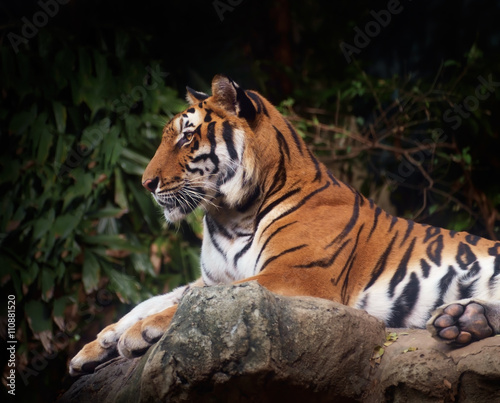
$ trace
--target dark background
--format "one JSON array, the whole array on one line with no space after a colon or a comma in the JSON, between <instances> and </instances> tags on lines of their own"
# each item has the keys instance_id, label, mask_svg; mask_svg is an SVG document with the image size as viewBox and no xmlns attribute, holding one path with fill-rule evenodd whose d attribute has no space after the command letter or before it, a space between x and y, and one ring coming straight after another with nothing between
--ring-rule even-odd
<instances>
[{"instance_id":1,"label":"dark background","mask_svg":"<svg viewBox=\"0 0 500 403\"><path fill-rule=\"evenodd\" d=\"M500 82L500 2L484 0L384 1L197 0L170 2L166 1L70 0L63 3L43 1L0 1L1 30L0 111L2 221L0 250L2 295L17 295L18 370L38 368L26 384L17 376L18 401L51 401L72 381L65 375L67 360L102 327L123 313L122 303L146 298L148 290L165 291L162 281L174 285L196 276L195 256L199 243L199 219L183 225L180 231L171 231L154 222L159 214L148 210L138 179L143 160L151 157L163 122L181 108L186 85L207 92L214 74L228 74L243 87L257 89L285 111L315 152L343 179L351 181L370 197L386 196L384 207L405 217L493 238L500 236L500 151L498 103L500 84L490 91L457 126L442 116L474 95L482 78ZM59 138L65 152L80 149L86 130L104 117L109 118L120 143L137 154L108 157L100 146L60 182L54 180L59 171L51 166L68 162L56 145ZM160 84L168 94L158 107L154 102L161 94L132 102L123 121L111 102L130 92L145 74L145 66L155 65L168 74ZM362 31L390 6L402 11L390 15L390 20L348 63L340 44L354 45L358 29ZM55 15L40 19L36 34L12 47L12 43L43 8L40 4L49 4ZM64 341L47 360L41 335L45 331L53 335L63 327ZM414 163L422 154L402 152L430 139L444 146L439 152L425 154L420 165ZM64 190L79 187L89 173L92 185L67 202ZM112 253L103 253L89 235L108 235L115 238L99 238ZM193 248L192 255L176 256L173 250L181 245ZM337 129L363 136L361 151L353 136L342 137ZM161 263L151 265L147 256L160 249ZM149 123L151 111L164 116L162 123ZM116 196L122 179L126 185L125 201ZM394 182L394 176L405 172L408 163L414 173ZM68 220L55 225L51 211L57 217L68 213ZM68 226L69 231L50 233L52 225ZM57 317L64 317L66 328L57 324ZM438 128L444 135L437 139L432 136ZM72 221L80 206L85 212ZM39 135L41 121L48 130ZM103 217L114 223L104 228ZM95 272L90 268L95 261L100 269ZM37 325L35 316L47 317ZM78 97L79 86L88 92ZM120 244L118 234L130 243ZM137 165L124 165L128 158ZM90 308L81 310L83 300ZM404 99L402 108L393 106ZM57 240L47 246L52 235Z\"/></svg>"}]
</instances>

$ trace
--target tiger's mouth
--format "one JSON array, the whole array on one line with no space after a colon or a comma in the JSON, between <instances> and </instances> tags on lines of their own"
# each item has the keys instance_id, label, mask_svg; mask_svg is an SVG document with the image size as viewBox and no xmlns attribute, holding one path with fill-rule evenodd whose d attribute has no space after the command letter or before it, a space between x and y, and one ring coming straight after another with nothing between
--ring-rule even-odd
<instances>
[{"instance_id":1,"label":"tiger's mouth","mask_svg":"<svg viewBox=\"0 0 500 403\"><path fill-rule=\"evenodd\" d=\"M186 215L195 210L201 203L204 200L205 194L202 189L198 187L194 188L188 187L183 187L174 192L170 191L161 191L154 195L156 202L167 212L179 211L181 214Z\"/></svg>"}]
</instances>

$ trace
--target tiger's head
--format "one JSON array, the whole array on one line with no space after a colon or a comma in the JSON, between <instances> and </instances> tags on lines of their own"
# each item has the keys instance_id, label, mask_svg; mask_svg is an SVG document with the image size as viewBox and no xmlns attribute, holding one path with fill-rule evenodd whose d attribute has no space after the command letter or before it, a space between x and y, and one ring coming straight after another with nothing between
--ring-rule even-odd
<instances>
[{"instance_id":1,"label":"tiger's head","mask_svg":"<svg viewBox=\"0 0 500 403\"><path fill-rule=\"evenodd\" d=\"M255 189L259 177L255 168L254 148L250 145L254 139L252 127L255 123L257 111L247 92L227 77L219 75L212 80L212 96L187 88L187 100L190 105L187 109L170 120L164 128L161 143L142 176L142 185L151 192L157 202L163 208L166 221L175 222L180 220L199 206L208 211L222 207L234 207L244 202Z\"/></svg>"}]
</instances>

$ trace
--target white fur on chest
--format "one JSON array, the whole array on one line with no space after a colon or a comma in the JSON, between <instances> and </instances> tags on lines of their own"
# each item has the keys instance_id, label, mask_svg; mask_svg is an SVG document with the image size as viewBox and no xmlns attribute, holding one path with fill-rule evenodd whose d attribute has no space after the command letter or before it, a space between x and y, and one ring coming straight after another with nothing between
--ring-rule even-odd
<instances>
[{"instance_id":1,"label":"white fur on chest","mask_svg":"<svg viewBox=\"0 0 500 403\"><path fill-rule=\"evenodd\" d=\"M222 235L211 235L205 225L203 242L201 253L201 262L202 274L205 284L209 285L220 284L227 284L253 276L258 252L255 240L252 235L236 236L234 230L228 230L234 237L230 239Z\"/></svg>"}]
</instances>

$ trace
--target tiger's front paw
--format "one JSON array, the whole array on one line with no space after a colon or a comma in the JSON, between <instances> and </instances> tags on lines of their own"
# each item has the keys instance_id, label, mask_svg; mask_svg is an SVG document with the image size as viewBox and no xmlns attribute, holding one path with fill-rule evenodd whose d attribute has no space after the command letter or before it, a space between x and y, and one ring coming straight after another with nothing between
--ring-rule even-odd
<instances>
[{"instance_id":1,"label":"tiger's front paw","mask_svg":"<svg viewBox=\"0 0 500 403\"><path fill-rule=\"evenodd\" d=\"M72 376L77 376L92 373L97 366L119 355L116 349L116 345L106 348L102 347L98 340L93 341L93 342L86 344L72 360L69 365L69 374Z\"/></svg>"},{"instance_id":2,"label":"tiger's front paw","mask_svg":"<svg viewBox=\"0 0 500 403\"><path fill-rule=\"evenodd\" d=\"M129 358L134 358L143 355L151 345L157 342L163 335L167 331L176 309L173 307L140 321L123 333L118 342L118 352L123 356Z\"/></svg>"},{"instance_id":3,"label":"tiger's front paw","mask_svg":"<svg viewBox=\"0 0 500 403\"><path fill-rule=\"evenodd\" d=\"M473 341L481 340L488 337L492 336L494 332L487 319L484 308L479 302L469 301L465 303L457 302L438 308L428 322L427 327L434 337L440 340L461 345L465 345Z\"/></svg>"}]
</instances>

